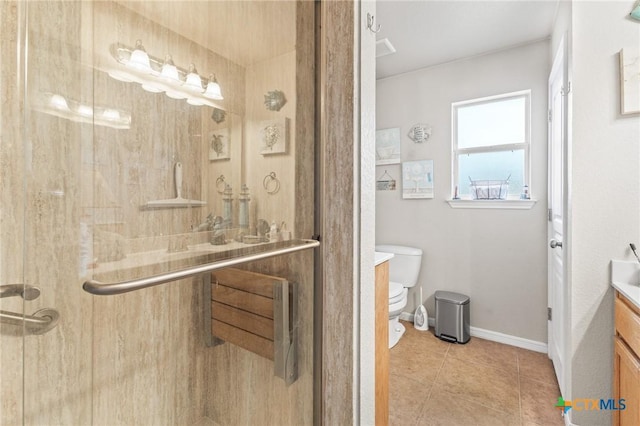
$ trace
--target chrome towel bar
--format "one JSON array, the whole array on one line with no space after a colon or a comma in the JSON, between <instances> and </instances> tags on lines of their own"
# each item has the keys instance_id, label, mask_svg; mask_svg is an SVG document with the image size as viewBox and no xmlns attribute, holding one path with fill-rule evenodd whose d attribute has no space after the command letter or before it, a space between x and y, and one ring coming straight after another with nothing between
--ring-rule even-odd
<instances>
[{"instance_id":1,"label":"chrome towel bar","mask_svg":"<svg viewBox=\"0 0 640 426\"><path fill-rule=\"evenodd\" d=\"M253 253L232 258L219 260L209 263L167 273L147 277L112 283L105 283L95 280L87 280L82 286L85 291L95 295L115 295L138 290L174 281L195 276L216 270L236 265L291 253L312 248L319 246L319 241L313 240L301 239L287 241L280 243L275 243L277 247L263 252Z\"/></svg>"}]
</instances>

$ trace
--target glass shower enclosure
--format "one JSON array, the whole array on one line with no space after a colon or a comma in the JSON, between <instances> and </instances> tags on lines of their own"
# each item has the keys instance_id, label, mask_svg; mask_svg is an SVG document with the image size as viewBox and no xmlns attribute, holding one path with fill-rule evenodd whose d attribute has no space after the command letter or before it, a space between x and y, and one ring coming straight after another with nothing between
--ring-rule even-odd
<instances>
[{"instance_id":1,"label":"glass shower enclosure","mask_svg":"<svg viewBox=\"0 0 640 426\"><path fill-rule=\"evenodd\" d=\"M0 424L166 425L307 424L313 423L313 260L314 180L314 3L305 1L1 1L0 6L0 360Z\"/></svg>"}]
</instances>

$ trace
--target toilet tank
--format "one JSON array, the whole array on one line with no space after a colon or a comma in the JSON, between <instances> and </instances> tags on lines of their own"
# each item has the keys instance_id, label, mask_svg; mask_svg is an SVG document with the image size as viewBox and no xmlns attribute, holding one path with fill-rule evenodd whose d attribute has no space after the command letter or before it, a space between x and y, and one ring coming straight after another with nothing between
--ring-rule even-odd
<instances>
[{"instance_id":1,"label":"toilet tank","mask_svg":"<svg viewBox=\"0 0 640 426\"><path fill-rule=\"evenodd\" d=\"M379 252L393 253L394 257L389 262L389 280L400 283L406 287L413 287L417 283L418 277L420 271L422 255L422 250L418 248L395 245L376 245L375 250Z\"/></svg>"}]
</instances>

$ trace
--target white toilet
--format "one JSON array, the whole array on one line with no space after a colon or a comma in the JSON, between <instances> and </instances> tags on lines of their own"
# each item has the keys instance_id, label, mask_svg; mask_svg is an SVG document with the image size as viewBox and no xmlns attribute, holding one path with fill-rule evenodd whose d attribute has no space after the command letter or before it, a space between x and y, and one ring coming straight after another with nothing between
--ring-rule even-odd
<instances>
[{"instance_id":1,"label":"white toilet","mask_svg":"<svg viewBox=\"0 0 640 426\"><path fill-rule=\"evenodd\" d=\"M418 248L395 245L376 245L375 250L379 252L393 253L394 257L389 262L389 348L395 346L405 332L405 327L399 321L399 317L407 303L408 288L414 287L417 281L421 266L422 250Z\"/></svg>"}]
</instances>

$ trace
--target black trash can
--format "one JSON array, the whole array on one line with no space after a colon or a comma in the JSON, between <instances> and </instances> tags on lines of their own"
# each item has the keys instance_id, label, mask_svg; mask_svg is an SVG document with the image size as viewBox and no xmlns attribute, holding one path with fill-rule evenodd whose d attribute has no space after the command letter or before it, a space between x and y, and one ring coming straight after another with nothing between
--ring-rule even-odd
<instances>
[{"instance_id":1,"label":"black trash can","mask_svg":"<svg viewBox=\"0 0 640 426\"><path fill-rule=\"evenodd\" d=\"M435 291L435 303L436 307L435 316L435 335L439 338L450 342L463 343L467 343L470 339L470 322L469 318L470 312L470 298L465 295L453 292L443 291Z\"/></svg>"}]
</instances>

